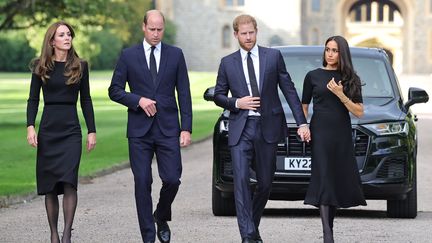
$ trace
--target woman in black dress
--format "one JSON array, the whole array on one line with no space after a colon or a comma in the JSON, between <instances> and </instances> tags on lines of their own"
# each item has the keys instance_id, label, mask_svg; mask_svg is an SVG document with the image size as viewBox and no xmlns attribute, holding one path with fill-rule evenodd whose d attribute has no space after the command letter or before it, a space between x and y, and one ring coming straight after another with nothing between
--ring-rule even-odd
<instances>
[{"instance_id":1,"label":"woman in black dress","mask_svg":"<svg viewBox=\"0 0 432 243\"><path fill-rule=\"evenodd\" d=\"M82 140L81 128L79 123L76 105L79 93L81 106L88 131L87 142L87 151L91 151L95 147L96 141L96 133L92 101L90 96L88 68L87 63L79 58L72 44L74 32L71 26L64 22L57 22L50 26L46 32L40 57L32 61L32 76L27 109L27 140L30 145L37 148L37 162L36 166L37 190L39 195L45 195L45 203L51 234L51 242L60 242L57 226L59 210L59 204L58 195L63 194L64 229L62 238L62 242L70 242L72 226L77 203L77 192L78 170L81 156ZM35 120L37 115L41 87L43 92L44 107L42 115L38 135L35 130Z\"/></svg>"},{"instance_id":2,"label":"woman in black dress","mask_svg":"<svg viewBox=\"0 0 432 243\"><path fill-rule=\"evenodd\" d=\"M363 109L360 79L353 68L348 42L342 36L333 36L326 40L323 56L323 67L307 73L304 82L302 100L304 112L307 116L309 104L313 98L313 114L310 122L311 132L312 161L311 178L304 203L319 207L323 228L324 242L333 242L333 222L337 207L346 208L361 205L366 205L362 190L361 183L353 147L351 121L349 115L350 111L354 116L359 117L363 116Z\"/></svg>"}]
</instances>

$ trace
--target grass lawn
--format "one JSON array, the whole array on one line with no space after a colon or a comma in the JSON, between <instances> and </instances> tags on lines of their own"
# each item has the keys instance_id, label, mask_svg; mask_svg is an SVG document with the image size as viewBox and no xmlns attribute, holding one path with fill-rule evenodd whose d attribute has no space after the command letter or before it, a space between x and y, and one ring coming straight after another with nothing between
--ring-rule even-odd
<instances>
[{"instance_id":1,"label":"grass lawn","mask_svg":"<svg viewBox=\"0 0 432 243\"><path fill-rule=\"evenodd\" d=\"M1 133L0 148L0 197L17 195L35 192L36 185L35 178L35 166L36 150L28 145L26 139L26 104L28 96L30 81L30 73L0 73L0 129ZM125 163L128 159L126 132L127 111L125 107L109 100L107 93L112 73L111 71L95 71L90 73L91 92L94 104L97 133L97 145L94 151L87 153L84 149L87 130L80 110L79 110L83 133L83 153L80 168L80 176L87 176L119 164ZM213 125L221 110L212 103L204 101L202 95L206 88L215 84L215 73L190 72L190 76L193 107L193 129L192 140L197 141L207 138L212 134ZM40 119L43 105L41 100L37 121Z\"/></svg>"}]
</instances>

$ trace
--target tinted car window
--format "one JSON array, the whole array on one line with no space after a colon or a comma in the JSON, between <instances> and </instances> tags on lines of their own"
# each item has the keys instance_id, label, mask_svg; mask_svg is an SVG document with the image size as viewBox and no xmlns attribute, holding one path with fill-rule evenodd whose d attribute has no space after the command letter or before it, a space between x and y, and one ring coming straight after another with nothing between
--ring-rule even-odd
<instances>
[{"instance_id":1,"label":"tinted car window","mask_svg":"<svg viewBox=\"0 0 432 243\"><path fill-rule=\"evenodd\" d=\"M385 65L383 61L369 58L359 58L353 57L353 63L354 67L361 79L364 85L362 88L363 98L380 98L395 97L392 89L390 80Z\"/></svg>"},{"instance_id":2,"label":"tinted car window","mask_svg":"<svg viewBox=\"0 0 432 243\"><path fill-rule=\"evenodd\" d=\"M362 90L363 98L387 98L394 97L393 91L386 68L385 63L381 60L363 57L353 57L353 64L362 81L363 85ZM306 73L317 68L322 68L322 56L310 55L308 56L285 56L284 59L285 63L297 90L300 98L301 96L303 87L303 83ZM287 52L283 55L289 55Z\"/></svg>"}]
</instances>

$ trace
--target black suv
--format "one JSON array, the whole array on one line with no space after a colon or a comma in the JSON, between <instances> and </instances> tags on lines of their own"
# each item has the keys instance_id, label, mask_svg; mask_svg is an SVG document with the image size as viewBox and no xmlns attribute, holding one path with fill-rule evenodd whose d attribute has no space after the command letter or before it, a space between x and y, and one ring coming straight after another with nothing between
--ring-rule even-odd
<instances>
[{"instance_id":1,"label":"black suv","mask_svg":"<svg viewBox=\"0 0 432 243\"><path fill-rule=\"evenodd\" d=\"M352 139L355 149L355 153L366 199L387 200L387 213L388 217L415 218L417 214L416 165L417 145L416 116L408 109L412 104L428 102L428 94L424 90L417 88L410 88L408 92L408 99L405 103L397 79L385 51L381 49L369 48L351 48L351 52L354 66L364 85L362 89L364 106L364 116L359 119L352 116ZM296 135L297 128L291 112L285 99L280 95L287 120L289 135L278 144L277 155L277 165L270 198L272 200L303 200L310 180L310 145L299 141ZM233 176L230 152L228 145L229 111L224 110L214 126L213 145L212 209L215 216L235 215L235 207L233 197ZM323 46L291 46L289 47L274 47L281 51L288 70L299 94L301 96L304 78L307 72L316 68L322 67ZM204 99L213 101L214 87L205 90ZM256 182L252 162L251 167L250 180L252 185ZM310 107L309 114L313 113Z\"/></svg>"}]
</instances>

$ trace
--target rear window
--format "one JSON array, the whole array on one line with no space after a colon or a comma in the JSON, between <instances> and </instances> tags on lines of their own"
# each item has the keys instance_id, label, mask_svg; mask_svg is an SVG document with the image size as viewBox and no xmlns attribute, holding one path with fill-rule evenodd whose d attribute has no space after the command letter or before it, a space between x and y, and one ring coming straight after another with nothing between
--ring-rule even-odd
<instances>
[{"instance_id":1,"label":"rear window","mask_svg":"<svg viewBox=\"0 0 432 243\"><path fill-rule=\"evenodd\" d=\"M362 90L363 98L387 98L394 97L390 79L386 69L385 63L381 60L374 59L366 57L353 57L353 63L355 71L356 71L363 83ZM289 73L294 83L300 98L302 93L304 77L305 77L306 73L317 68L322 68L322 55L301 55L295 56L291 53L283 53L286 66ZM293 56L285 56L287 55L291 55Z\"/></svg>"}]
</instances>

